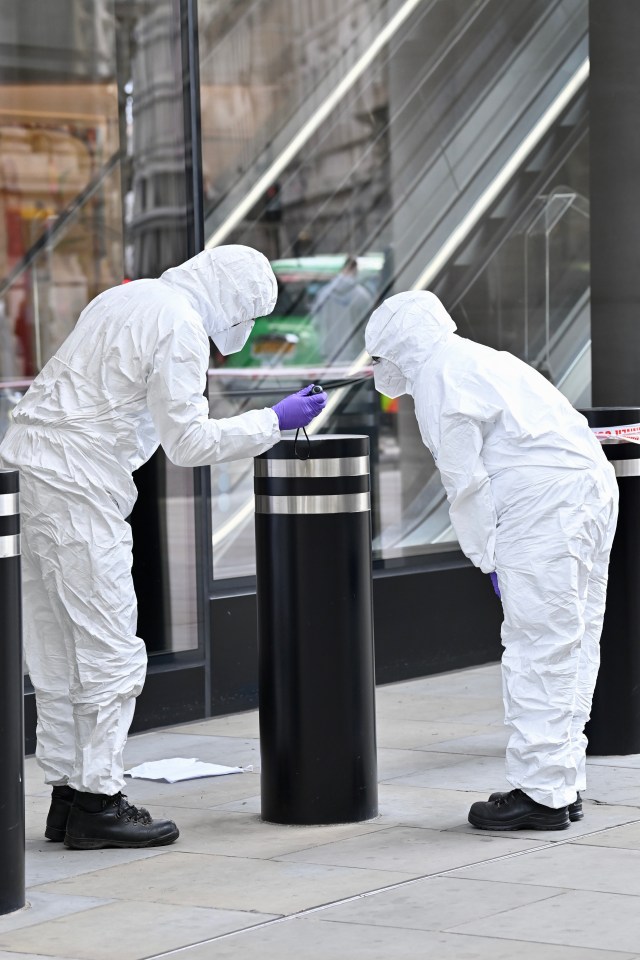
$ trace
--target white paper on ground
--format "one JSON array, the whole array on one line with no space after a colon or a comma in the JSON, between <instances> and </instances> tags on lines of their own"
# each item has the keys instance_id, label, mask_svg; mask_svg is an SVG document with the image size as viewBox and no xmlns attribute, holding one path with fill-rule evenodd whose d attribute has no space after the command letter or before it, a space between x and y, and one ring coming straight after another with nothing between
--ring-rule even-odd
<instances>
[{"instance_id":1,"label":"white paper on ground","mask_svg":"<svg viewBox=\"0 0 640 960\"><path fill-rule=\"evenodd\" d=\"M143 763L125 771L125 775L134 778L157 780L164 780L170 783L191 779L245 772L242 767L232 767L203 762L196 758L170 758L162 760Z\"/></svg>"}]
</instances>

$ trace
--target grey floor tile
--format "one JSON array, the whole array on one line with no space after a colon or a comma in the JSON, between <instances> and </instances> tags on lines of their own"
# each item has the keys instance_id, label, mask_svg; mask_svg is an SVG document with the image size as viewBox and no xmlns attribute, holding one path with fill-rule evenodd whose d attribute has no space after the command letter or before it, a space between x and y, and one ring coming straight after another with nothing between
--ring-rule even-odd
<instances>
[{"instance_id":1,"label":"grey floor tile","mask_svg":"<svg viewBox=\"0 0 640 960\"><path fill-rule=\"evenodd\" d=\"M251 766L258 771L260 764L259 740L254 738L239 738L235 737L194 735L187 733L175 733L156 732L130 738L126 745L124 757L126 768L149 761L175 757L195 758L208 762L241 767Z\"/></svg>"},{"instance_id":2,"label":"grey floor tile","mask_svg":"<svg viewBox=\"0 0 640 960\"><path fill-rule=\"evenodd\" d=\"M630 816L635 816L635 821L613 827L592 836L586 835L576 842L587 845L620 848L629 850L640 851L640 810L636 811L632 808L616 807L612 808L604 807L597 808L606 812L610 810L627 810Z\"/></svg>"},{"instance_id":3,"label":"grey floor tile","mask_svg":"<svg viewBox=\"0 0 640 960\"><path fill-rule=\"evenodd\" d=\"M494 663L475 667L379 686L376 692L378 700L397 695L424 697L443 696L451 696L461 699L471 697L491 697L497 703L502 704L502 684L500 663Z\"/></svg>"},{"instance_id":4,"label":"grey floor tile","mask_svg":"<svg viewBox=\"0 0 640 960\"><path fill-rule=\"evenodd\" d=\"M403 780L392 779L378 784L379 816L370 822L387 826L399 824L427 827L439 830L462 826L466 823L469 807L472 802L486 797L486 792L481 794L425 788L404 785ZM232 801L216 809L232 812L250 814L259 817L261 812L261 796L254 797Z\"/></svg>"},{"instance_id":5,"label":"grey floor tile","mask_svg":"<svg viewBox=\"0 0 640 960\"><path fill-rule=\"evenodd\" d=\"M164 728L164 732L192 735L219 736L249 738L259 738L259 715L256 709L235 714L207 719L173 727Z\"/></svg>"},{"instance_id":6,"label":"grey floor tile","mask_svg":"<svg viewBox=\"0 0 640 960\"><path fill-rule=\"evenodd\" d=\"M261 815L261 797L259 792L249 797L242 798L218 805L214 808L217 810L247 814L258 817Z\"/></svg>"},{"instance_id":7,"label":"grey floor tile","mask_svg":"<svg viewBox=\"0 0 640 960\"><path fill-rule=\"evenodd\" d=\"M589 798L599 802L615 804L626 804L640 806L640 770L635 768L603 765L590 765L587 772L587 791Z\"/></svg>"},{"instance_id":8,"label":"grey floor tile","mask_svg":"<svg viewBox=\"0 0 640 960\"><path fill-rule=\"evenodd\" d=\"M316 914L317 919L366 925L441 931L460 924L489 917L537 901L547 902L549 898L562 895L562 891L550 888L443 877L431 877L326 909Z\"/></svg>"},{"instance_id":9,"label":"grey floor tile","mask_svg":"<svg viewBox=\"0 0 640 960\"><path fill-rule=\"evenodd\" d=\"M70 956L85 960L137 960L182 947L235 930L246 928L271 918L261 914L142 902L120 901L77 914L70 918L61 918L0 936L0 947L8 951L41 953L51 957Z\"/></svg>"},{"instance_id":10,"label":"grey floor tile","mask_svg":"<svg viewBox=\"0 0 640 960\"><path fill-rule=\"evenodd\" d=\"M442 752L450 754L462 754L479 756L498 757L504 761L506 748L510 733L506 727L492 726L467 736L459 737L449 740L435 742L430 748L433 752Z\"/></svg>"},{"instance_id":11,"label":"grey floor tile","mask_svg":"<svg viewBox=\"0 0 640 960\"><path fill-rule=\"evenodd\" d=\"M404 872L413 876L424 876L451 869L463 864L481 862L513 853L531 849L535 844L528 840L504 839L486 835L465 835L411 827L398 826L362 836L312 848L278 858L282 861L331 865Z\"/></svg>"},{"instance_id":12,"label":"grey floor tile","mask_svg":"<svg viewBox=\"0 0 640 960\"><path fill-rule=\"evenodd\" d=\"M455 741L470 736L496 732L497 728L489 725L462 723L450 721L407 720L402 718L379 717L377 723L377 740L378 748L386 748L412 750L432 750L435 743Z\"/></svg>"},{"instance_id":13,"label":"grey floor tile","mask_svg":"<svg viewBox=\"0 0 640 960\"><path fill-rule=\"evenodd\" d=\"M315 846L333 842L383 829L383 825L376 820L353 824L314 826L291 826L264 822L256 815L212 810L189 810L183 809L180 816L180 852L203 853L262 859L272 858ZM157 811L159 817L167 816L171 810L160 807Z\"/></svg>"},{"instance_id":14,"label":"grey floor tile","mask_svg":"<svg viewBox=\"0 0 640 960\"><path fill-rule=\"evenodd\" d=\"M202 854L184 854L174 851L147 863L140 861L78 878L71 878L41 887L42 892L65 894L80 894L90 886L93 894L106 899L127 899L135 889L136 901L207 907L229 910L253 910L273 914L287 914L343 899L409 879L411 873L331 866L309 863L294 863Z\"/></svg>"},{"instance_id":15,"label":"grey floor tile","mask_svg":"<svg viewBox=\"0 0 640 960\"><path fill-rule=\"evenodd\" d=\"M565 844L547 845L524 856L510 858L500 862L475 865L456 872L456 876L490 880L508 883L521 883L555 887L567 890L585 890L625 894L640 898L640 851L616 849L570 842Z\"/></svg>"},{"instance_id":16,"label":"grey floor tile","mask_svg":"<svg viewBox=\"0 0 640 960\"><path fill-rule=\"evenodd\" d=\"M440 830L451 828L462 828L466 823L470 804L476 800L486 799L486 794L475 794L452 790L436 789L413 786L406 786L396 781L378 784L379 816L376 822L385 826L398 825L407 825Z\"/></svg>"},{"instance_id":17,"label":"grey floor tile","mask_svg":"<svg viewBox=\"0 0 640 960\"><path fill-rule=\"evenodd\" d=\"M256 958L263 960L327 960L332 957L338 960L414 960L418 958L437 958L441 960L515 960L586 960L632 960L630 955L611 951L587 950L553 945L517 943L490 938L364 925L326 922L307 918L281 921L269 926L226 938L217 942L193 948L183 954L179 953L172 960L245 960Z\"/></svg>"},{"instance_id":18,"label":"grey floor tile","mask_svg":"<svg viewBox=\"0 0 640 960\"><path fill-rule=\"evenodd\" d=\"M52 894L28 891L26 907L5 916L0 917L0 938L8 932L28 927L61 917L66 917L105 904L108 900L87 896L60 896Z\"/></svg>"},{"instance_id":19,"label":"grey floor tile","mask_svg":"<svg viewBox=\"0 0 640 960\"><path fill-rule=\"evenodd\" d=\"M439 771L447 767L451 767L468 762L468 758L458 755L437 753L420 750L388 749L378 749L378 778L381 782L403 777L418 777L429 774L432 770Z\"/></svg>"},{"instance_id":20,"label":"grey floor tile","mask_svg":"<svg viewBox=\"0 0 640 960\"><path fill-rule=\"evenodd\" d=\"M640 769L640 754L633 754L631 755L620 755L604 756L600 757L596 756L589 756L587 759L587 768L594 766L605 766L635 769Z\"/></svg>"},{"instance_id":21,"label":"grey floor tile","mask_svg":"<svg viewBox=\"0 0 640 960\"><path fill-rule=\"evenodd\" d=\"M44 781L44 774L34 757L27 757L24 763L24 784L25 796L42 795L50 796L51 792L51 788L46 785Z\"/></svg>"},{"instance_id":22,"label":"grey floor tile","mask_svg":"<svg viewBox=\"0 0 640 960\"><path fill-rule=\"evenodd\" d=\"M44 954L39 954L21 952L17 953L0 950L0 960L44 960ZM56 956L56 960L80 960L80 958L73 956L63 956L59 954ZM50 957L46 959L50 960Z\"/></svg>"},{"instance_id":23,"label":"grey floor tile","mask_svg":"<svg viewBox=\"0 0 640 960\"><path fill-rule=\"evenodd\" d=\"M394 690L382 697L379 691L376 700L376 713L378 718L392 718L422 721L430 720L439 721L452 721L479 724L503 723L503 704L498 704L495 697L488 696L484 697L470 696L461 700L442 691L439 695L431 695L425 690L414 692L402 692Z\"/></svg>"},{"instance_id":24,"label":"grey floor tile","mask_svg":"<svg viewBox=\"0 0 640 960\"><path fill-rule=\"evenodd\" d=\"M488 796L491 792L511 789L505 778L505 762L503 757L492 757L431 752L423 755L429 759L422 770L396 776L393 781L409 786L417 786L449 790L472 791Z\"/></svg>"},{"instance_id":25,"label":"grey floor tile","mask_svg":"<svg viewBox=\"0 0 640 960\"><path fill-rule=\"evenodd\" d=\"M483 936L489 935L513 941L526 941L634 953L640 943L640 897L590 892L571 891L557 897L508 910L497 917L480 919L455 927L455 932Z\"/></svg>"},{"instance_id":26,"label":"grey floor tile","mask_svg":"<svg viewBox=\"0 0 640 960\"><path fill-rule=\"evenodd\" d=\"M51 843L43 838L36 841L30 840L26 845L25 869L27 889L37 885L71 877L77 877L103 869L116 868L139 860L152 859L162 854L162 848L118 850L114 849L94 850L68 850L60 843ZM82 895L86 890L78 890Z\"/></svg>"}]
</instances>

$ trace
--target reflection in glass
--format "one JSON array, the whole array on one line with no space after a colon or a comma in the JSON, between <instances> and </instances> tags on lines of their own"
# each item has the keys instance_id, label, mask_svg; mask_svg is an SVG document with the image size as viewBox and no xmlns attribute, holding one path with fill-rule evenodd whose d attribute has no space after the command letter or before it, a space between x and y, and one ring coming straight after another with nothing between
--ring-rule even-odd
<instances>
[{"instance_id":1,"label":"reflection in glass","mask_svg":"<svg viewBox=\"0 0 640 960\"><path fill-rule=\"evenodd\" d=\"M179 5L172 0L64 0L54 3L29 0L13 3L1 0L0 57L0 437L4 434L16 402L72 329L82 308L102 291L125 280L159 275L163 270L187 258L184 122ZM142 495L131 519L134 530L134 569L139 602L139 629L151 652L193 648L197 643L192 472L175 469L159 454L135 478Z\"/></svg>"},{"instance_id":2,"label":"reflection in glass","mask_svg":"<svg viewBox=\"0 0 640 960\"><path fill-rule=\"evenodd\" d=\"M584 0L321 0L310 5L287 0L255 0L230 6L214 0L199 0L206 231L210 243L239 242L258 247L271 259L281 287L276 312L257 321L253 337L241 355L214 363L211 376L219 403L224 393L233 407L239 382L252 403L263 404L311 379L330 386L330 410L318 429L333 432L354 388L351 381L370 377L362 338L370 310L388 295L408 289L432 288L451 311L461 335L510 351L541 368L574 398L586 396L584 355L588 348L588 217L580 198L587 195L586 106L588 3ZM410 397L391 402L371 394L348 423L353 432L369 432L376 444L374 487L379 498L374 544L376 559L385 560L456 548L437 471L418 434ZM212 469L214 576L221 579L253 572L251 471ZM359 284L361 309L350 310L347 278ZM350 257L358 264L355 279L343 273Z\"/></svg>"}]
</instances>

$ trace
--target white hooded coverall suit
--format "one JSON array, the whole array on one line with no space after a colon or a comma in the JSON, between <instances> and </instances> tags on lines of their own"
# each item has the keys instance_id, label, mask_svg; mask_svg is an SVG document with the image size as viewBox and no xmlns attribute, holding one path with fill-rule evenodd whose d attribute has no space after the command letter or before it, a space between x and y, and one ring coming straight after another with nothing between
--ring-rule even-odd
<instances>
[{"instance_id":1,"label":"white hooded coverall suit","mask_svg":"<svg viewBox=\"0 0 640 960\"><path fill-rule=\"evenodd\" d=\"M507 781L538 803L557 809L575 801L577 790L585 790L585 725L589 717L599 663L599 643L604 613L609 556L617 518L618 492L615 475L585 419L541 374L509 353L499 352L455 335L455 324L436 296L426 291L391 296L373 313L366 330L366 348L373 357L376 389L390 396L412 394L422 439L433 455L447 494L451 521L464 554L486 574L496 570L503 603L502 668L505 723L512 728L505 758Z\"/></svg>"},{"instance_id":2,"label":"white hooded coverall suit","mask_svg":"<svg viewBox=\"0 0 640 960\"><path fill-rule=\"evenodd\" d=\"M224 354L243 347L256 317L270 313L276 301L276 281L266 257L242 245L209 250L153 279L139 280L107 290L88 304L71 333L14 410L14 421L0 447L0 466L20 470L25 655L37 702L37 757L49 785L68 785L81 791L114 795L124 786L122 755L137 698L144 684L147 660L144 642L136 636L137 609L132 579L132 538L128 518L137 496L131 473L150 458L160 443L173 464L189 467L254 456L271 447L280 437L277 414L270 408L212 421L204 393L210 353L209 335Z\"/></svg>"}]
</instances>

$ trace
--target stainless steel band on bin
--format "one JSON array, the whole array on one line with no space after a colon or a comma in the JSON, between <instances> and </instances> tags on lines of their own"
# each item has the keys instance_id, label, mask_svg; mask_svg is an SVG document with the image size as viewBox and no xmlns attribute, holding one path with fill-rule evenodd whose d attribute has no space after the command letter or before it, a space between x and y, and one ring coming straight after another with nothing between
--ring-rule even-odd
<instances>
[{"instance_id":1,"label":"stainless steel band on bin","mask_svg":"<svg viewBox=\"0 0 640 960\"><path fill-rule=\"evenodd\" d=\"M287 495L268 496L256 494L255 501L255 508L257 513L279 514L331 514L365 512L370 510L370 493L350 494L327 494L299 495L295 496Z\"/></svg>"},{"instance_id":2,"label":"stainless steel band on bin","mask_svg":"<svg viewBox=\"0 0 640 960\"><path fill-rule=\"evenodd\" d=\"M369 474L369 459L367 455L353 457L336 457L321 459L309 458L305 460L298 459L276 460L266 460L256 459L255 464L255 475L261 477L293 477L324 478L344 476L360 476Z\"/></svg>"},{"instance_id":3,"label":"stainless steel band on bin","mask_svg":"<svg viewBox=\"0 0 640 960\"><path fill-rule=\"evenodd\" d=\"M0 521L0 559L4 559L19 556L21 551L20 538L19 495L16 489L5 493L0 485ZM9 479L9 474L4 472L3 477Z\"/></svg>"},{"instance_id":4,"label":"stainless steel band on bin","mask_svg":"<svg viewBox=\"0 0 640 960\"><path fill-rule=\"evenodd\" d=\"M609 461L614 468L617 477L623 477L640 476L640 459L625 459L617 460L611 459Z\"/></svg>"},{"instance_id":5,"label":"stainless steel band on bin","mask_svg":"<svg viewBox=\"0 0 640 960\"><path fill-rule=\"evenodd\" d=\"M289 458L255 458L255 509L258 514L322 515L366 512L371 510L369 454L338 456L315 456L323 447L312 442L309 459ZM304 441L300 446L303 451L307 449Z\"/></svg>"}]
</instances>

